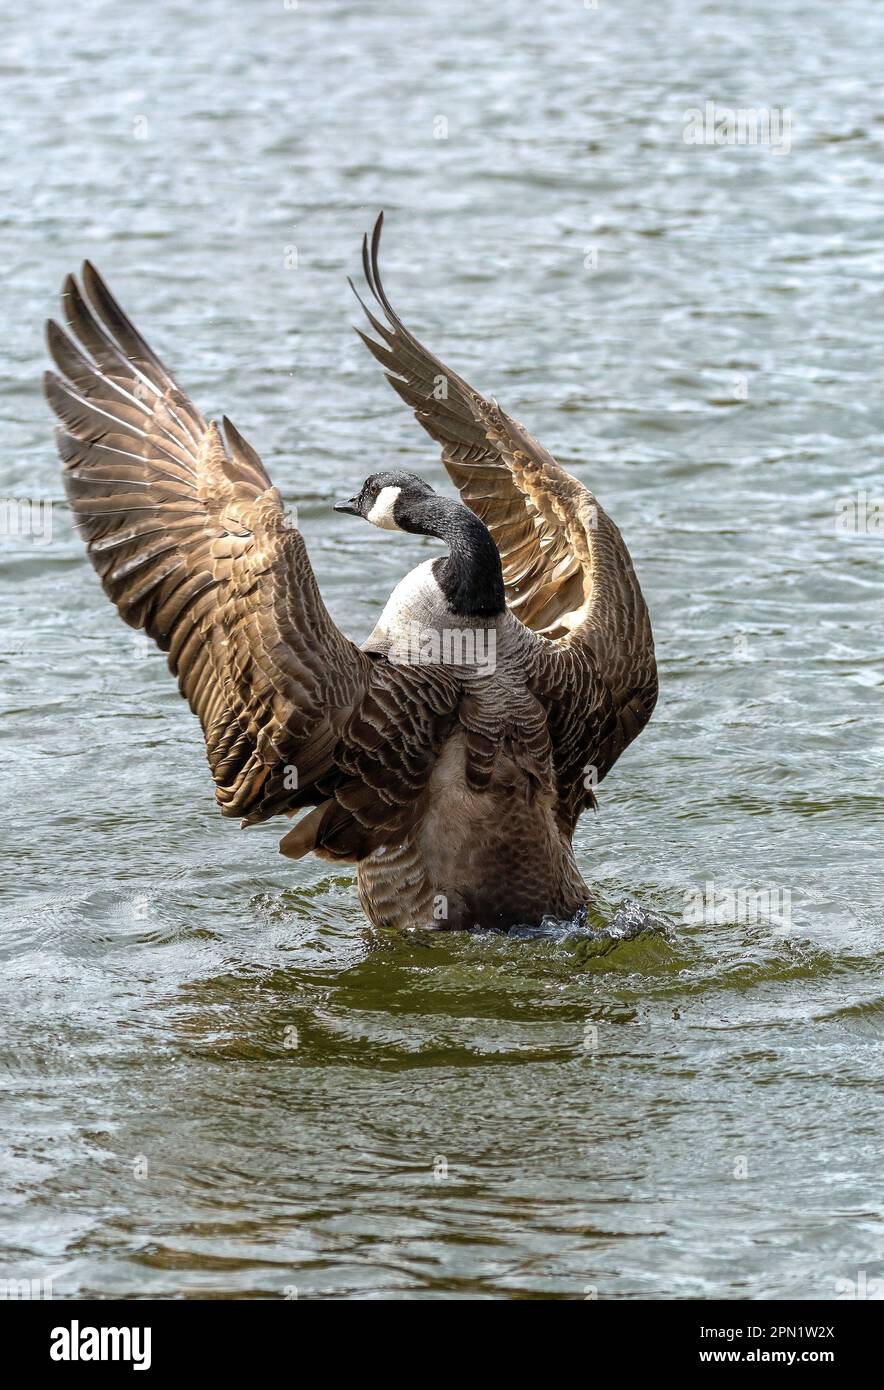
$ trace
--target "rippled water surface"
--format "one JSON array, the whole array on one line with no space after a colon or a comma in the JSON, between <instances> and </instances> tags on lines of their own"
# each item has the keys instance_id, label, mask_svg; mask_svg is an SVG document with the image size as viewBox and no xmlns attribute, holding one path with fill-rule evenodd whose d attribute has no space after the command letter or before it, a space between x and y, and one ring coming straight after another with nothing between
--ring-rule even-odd
<instances>
[{"instance_id":1,"label":"rippled water surface","mask_svg":"<svg viewBox=\"0 0 884 1390\"><path fill-rule=\"evenodd\" d=\"M884 114L870 62L884 47L884 10L874 3L688 4L340 4L34 4L6 18L0 244L5 270L2 495L54 499L52 543L2 539L3 928L0 949L0 1276L52 1278L57 1295L379 1297L834 1298L839 1281L882 1271L882 580L884 540L837 531L840 501L884 494L884 351L882 333ZM359 236L384 206L386 280L410 322L448 361L526 422L601 498L625 532L652 608L662 677L654 721L613 771L576 836L581 867L599 893L599 921L540 934L387 936L365 925L349 872L278 857L276 824L242 834L216 814L197 729L158 656L115 618L68 524L38 378L45 360L40 330L66 271L88 254L206 412L228 412L256 446L299 517L335 618L361 641L399 575L430 553L421 539L384 535L331 512L331 501L380 465L408 465L444 485L436 455L350 330ZM791 110L791 151L685 144L684 111L710 102ZM744 893L774 892L771 909L749 910ZM709 882L712 912L690 911Z\"/></svg>"}]
</instances>

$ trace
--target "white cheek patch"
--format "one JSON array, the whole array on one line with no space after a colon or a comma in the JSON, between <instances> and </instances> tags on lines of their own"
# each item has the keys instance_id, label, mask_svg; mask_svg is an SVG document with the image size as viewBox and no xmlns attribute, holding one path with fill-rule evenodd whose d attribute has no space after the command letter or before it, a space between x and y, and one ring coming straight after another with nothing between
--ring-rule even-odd
<instances>
[{"instance_id":1,"label":"white cheek patch","mask_svg":"<svg viewBox=\"0 0 884 1390\"><path fill-rule=\"evenodd\" d=\"M400 529L393 515L393 510L402 488L398 486L385 486L380 491L366 519L376 526L382 529Z\"/></svg>"}]
</instances>

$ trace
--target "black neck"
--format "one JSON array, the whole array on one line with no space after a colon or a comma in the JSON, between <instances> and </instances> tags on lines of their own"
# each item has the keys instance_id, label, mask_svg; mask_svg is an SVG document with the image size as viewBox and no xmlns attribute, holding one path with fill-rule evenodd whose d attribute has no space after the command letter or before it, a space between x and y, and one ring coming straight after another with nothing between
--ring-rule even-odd
<instances>
[{"instance_id":1,"label":"black neck","mask_svg":"<svg viewBox=\"0 0 884 1390\"><path fill-rule=\"evenodd\" d=\"M493 617L505 611L505 596L500 555L487 527L474 513L461 504L440 496L432 496L423 504L415 517L416 529L439 538L448 545L449 557L437 562L433 572L453 613L465 616Z\"/></svg>"}]
</instances>

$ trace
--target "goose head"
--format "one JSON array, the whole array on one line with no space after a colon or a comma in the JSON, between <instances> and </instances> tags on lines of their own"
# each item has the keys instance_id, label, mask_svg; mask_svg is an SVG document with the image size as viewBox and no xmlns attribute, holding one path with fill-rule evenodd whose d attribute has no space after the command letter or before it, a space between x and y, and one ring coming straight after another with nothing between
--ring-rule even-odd
<instances>
[{"instance_id":1,"label":"goose head","mask_svg":"<svg viewBox=\"0 0 884 1390\"><path fill-rule=\"evenodd\" d=\"M352 498L335 504L334 510L359 516L382 529L421 534L438 538L448 545L448 557L434 565L435 578L452 613L486 618L501 614L505 609L505 596L500 556L490 532L482 520L463 504L438 494L418 475L396 470L371 474Z\"/></svg>"},{"instance_id":2,"label":"goose head","mask_svg":"<svg viewBox=\"0 0 884 1390\"><path fill-rule=\"evenodd\" d=\"M381 529L435 534L430 528L433 522L432 503L440 500L428 483L418 476L404 471L394 470L372 474L364 482L359 492L349 499L335 504L334 511L359 516Z\"/></svg>"}]
</instances>

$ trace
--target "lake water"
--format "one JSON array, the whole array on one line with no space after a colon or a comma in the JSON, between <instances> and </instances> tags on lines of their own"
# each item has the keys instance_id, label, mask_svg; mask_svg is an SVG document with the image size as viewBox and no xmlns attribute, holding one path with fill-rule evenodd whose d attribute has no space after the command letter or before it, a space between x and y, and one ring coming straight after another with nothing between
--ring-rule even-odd
<instances>
[{"instance_id":1,"label":"lake water","mask_svg":"<svg viewBox=\"0 0 884 1390\"><path fill-rule=\"evenodd\" d=\"M0 1277L50 1279L56 1296L412 1298L831 1298L883 1273L882 628L884 548L872 504L884 495L884 337L882 333L884 117L869 58L884 47L884 8L869 2L698 3L392 4L56 4L36 0L6 17L0 247L5 268L2 496L53 502L51 537L8 536L0 541L4 918L0 949ZM386 286L409 323L443 358L509 409L598 494L626 534L653 613L662 687L655 718L612 773L575 837L580 865L613 919L658 914L671 925L628 935L383 935L364 923L350 871L277 856L284 821L242 833L216 813L198 730L158 655L112 613L68 523L39 375L46 361L41 329L66 273L88 254L206 413L228 413L258 450L300 519L328 603L343 628L361 641L400 575L431 553L423 539L383 535L329 509L376 468L406 465L445 485L436 454L351 331L360 236L384 207ZM763 146L690 144L686 122L707 104L772 110L789 138Z\"/></svg>"}]
</instances>

